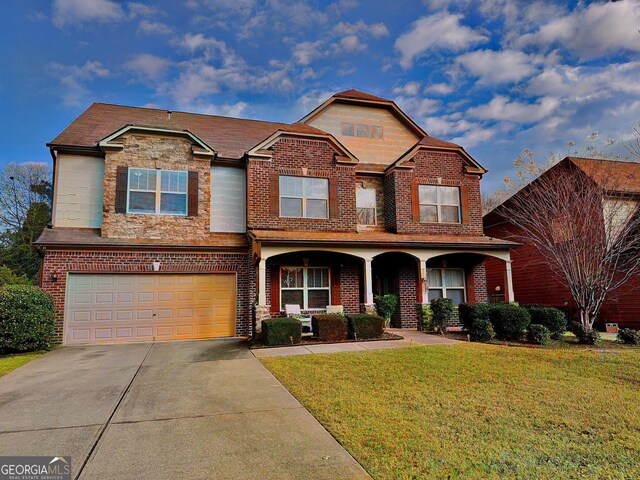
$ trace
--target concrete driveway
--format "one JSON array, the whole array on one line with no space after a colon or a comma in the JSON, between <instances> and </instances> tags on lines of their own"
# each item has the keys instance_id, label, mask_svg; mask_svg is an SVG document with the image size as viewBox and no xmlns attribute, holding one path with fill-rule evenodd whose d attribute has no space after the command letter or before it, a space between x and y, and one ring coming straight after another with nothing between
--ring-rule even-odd
<instances>
[{"instance_id":1,"label":"concrete driveway","mask_svg":"<svg viewBox=\"0 0 640 480\"><path fill-rule=\"evenodd\" d=\"M260 363L241 341L235 339L59 348L0 379L0 455L72 455L73 478L94 479L126 479L139 478L168 479L352 479L370 478L365 471Z\"/></svg>"}]
</instances>

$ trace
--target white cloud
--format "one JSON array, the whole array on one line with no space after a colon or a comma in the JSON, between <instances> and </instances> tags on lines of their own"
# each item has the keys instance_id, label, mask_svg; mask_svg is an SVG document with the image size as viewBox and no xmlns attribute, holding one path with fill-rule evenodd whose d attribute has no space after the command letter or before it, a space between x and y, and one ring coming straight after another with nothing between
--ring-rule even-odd
<instances>
[{"instance_id":1,"label":"white cloud","mask_svg":"<svg viewBox=\"0 0 640 480\"><path fill-rule=\"evenodd\" d=\"M616 2L592 3L585 8L578 7L572 12L564 16L550 20L533 33L522 36L518 42L522 45L536 45L544 47L555 44L561 45L576 53L583 59L589 59L610 53L616 53L622 51L640 52L640 36L638 29L640 22L640 2L633 0Z\"/></svg>"},{"instance_id":2,"label":"white cloud","mask_svg":"<svg viewBox=\"0 0 640 480\"><path fill-rule=\"evenodd\" d=\"M395 43L395 47L401 54L400 65L404 68L410 68L413 64L414 60L426 52L434 50L460 51L474 44L486 41L487 36L467 26L459 24L464 15L445 12L440 12L432 15L421 17L413 23L410 31L400 36Z\"/></svg>"},{"instance_id":3,"label":"white cloud","mask_svg":"<svg viewBox=\"0 0 640 480\"><path fill-rule=\"evenodd\" d=\"M447 95L453 92L455 89L453 85L449 83L437 83L426 86L424 90L425 93L430 93L442 95Z\"/></svg>"},{"instance_id":4,"label":"white cloud","mask_svg":"<svg viewBox=\"0 0 640 480\"><path fill-rule=\"evenodd\" d=\"M339 44L337 45L338 51L347 53L359 51L366 49L366 45L361 42L360 38L356 35L348 35L340 40Z\"/></svg>"},{"instance_id":5,"label":"white cloud","mask_svg":"<svg viewBox=\"0 0 640 480\"><path fill-rule=\"evenodd\" d=\"M300 109L305 114L309 112L325 101L338 91L338 89L332 90L326 90L314 89L305 93L298 98L296 102Z\"/></svg>"},{"instance_id":6,"label":"white cloud","mask_svg":"<svg viewBox=\"0 0 640 480\"><path fill-rule=\"evenodd\" d=\"M131 71L140 78L148 80L157 80L163 76L166 72L171 63L169 60L151 54L143 53L137 55L125 64L125 68Z\"/></svg>"},{"instance_id":7,"label":"white cloud","mask_svg":"<svg viewBox=\"0 0 640 480\"><path fill-rule=\"evenodd\" d=\"M375 38L381 38L389 35L389 31L384 23L378 23L368 24L362 20L360 20L354 23L340 22L335 26L334 31L337 35L348 35L364 33L364 34L368 34Z\"/></svg>"},{"instance_id":8,"label":"white cloud","mask_svg":"<svg viewBox=\"0 0 640 480\"><path fill-rule=\"evenodd\" d=\"M417 81L412 81L400 86L393 87L393 94L402 94L410 96L414 96L419 93L421 84Z\"/></svg>"},{"instance_id":9,"label":"white cloud","mask_svg":"<svg viewBox=\"0 0 640 480\"><path fill-rule=\"evenodd\" d=\"M319 41L307 41L305 42L301 42L294 46L292 53L294 60L299 64L304 66L309 65L313 60L324 57L328 54L327 50L323 48L323 42Z\"/></svg>"},{"instance_id":10,"label":"white cloud","mask_svg":"<svg viewBox=\"0 0 640 480\"><path fill-rule=\"evenodd\" d=\"M503 95L497 95L487 104L482 105L470 108L467 113L473 117L484 120L499 121L508 121L523 124L527 124L534 123L550 115L557 109L560 104L559 99L552 97L544 97L535 103L525 103L514 101Z\"/></svg>"},{"instance_id":11,"label":"white cloud","mask_svg":"<svg viewBox=\"0 0 640 480\"><path fill-rule=\"evenodd\" d=\"M69 26L82 24L86 22L96 22L100 23L115 22L119 21L125 18L124 12L119 4L111 0L54 0L52 21L55 26L59 28L63 28Z\"/></svg>"},{"instance_id":12,"label":"white cloud","mask_svg":"<svg viewBox=\"0 0 640 480\"><path fill-rule=\"evenodd\" d=\"M400 96L395 98L395 102L406 112L412 117L421 118L438 110L439 109L440 101L428 98L421 98Z\"/></svg>"},{"instance_id":13,"label":"white cloud","mask_svg":"<svg viewBox=\"0 0 640 480\"><path fill-rule=\"evenodd\" d=\"M487 50L480 50L467 53L457 57L456 64L460 65L473 75L480 78L480 83L493 85L517 82L534 74L537 70L537 65L540 65L544 60L543 56L535 55L529 55L520 51L507 49L499 51Z\"/></svg>"},{"instance_id":14,"label":"white cloud","mask_svg":"<svg viewBox=\"0 0 640 480\"><path fill-rule=\"evenodd\" d=\"M82 106L91 101L90 92L86 85L95 79L107 77L112 73L98 61L88 61L83 65L64 65L57 63L50 64L50 70L59 83L59 93L62 99L64 105L77 107Z\"/></svg>"},{"instance_id":15,"label":"white cloud","mask_svg":"<svg viewBox=\"0 0 640 480\"><path fill-rule=\"evenodd\" d=\"M150 21L145 19L140 22L138 26L138 32L151 35L152 34L165 35L170 34L174 31L172 27L164 23L160 22L156 22Z\"/></svg>"},{"instance_id":16,"label":"white cloud","mask_svg":"<svg viewBox=\"0 0 640 480\"><path fill-rule=\"evenodd\" d=\"M156 17L160 15L166 15L159 7L145 4L138 2L129 2L127 6L128 6L129 15L132 17Z\"/></svg>"},{"instance_id":17,"label":"white cloud","mask_svg":"<svg viewBox=\"0 0 640 480\"><path fill-rule=\"evenodd\" d=\"M233 103L218 104L198 102L187 107L190 112L212 115L216 115L232 117L240 117L244 115L248 107L248 103L241 101Z\"/></svg>"}]
</instances>

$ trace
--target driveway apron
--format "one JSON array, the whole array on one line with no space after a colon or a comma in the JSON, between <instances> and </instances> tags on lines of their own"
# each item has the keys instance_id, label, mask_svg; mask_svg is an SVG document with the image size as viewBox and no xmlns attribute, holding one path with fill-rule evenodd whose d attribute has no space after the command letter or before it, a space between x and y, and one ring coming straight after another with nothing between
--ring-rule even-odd
<instances>
[{"instance_id":1,"label":"driveway apron","mask_svg":"<svg viewBox=\"0 0 640 480\"><path fill-rule=\"evenodd\" d=\"M365 471L261 364L239 339L231 339L59 348L0 379L0 455L72 455L73 478L91 479L174 478L205 479L352 479L369 478Z\"/></svg>"}]
</instances>

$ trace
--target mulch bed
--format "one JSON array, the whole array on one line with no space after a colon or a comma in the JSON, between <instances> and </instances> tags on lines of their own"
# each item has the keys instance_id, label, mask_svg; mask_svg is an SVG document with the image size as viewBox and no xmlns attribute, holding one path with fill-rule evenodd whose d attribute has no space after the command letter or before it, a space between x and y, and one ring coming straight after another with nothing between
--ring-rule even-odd
<instances>
[{"instance_id":1,"label":"mulch bed","mask_svg":"<svg viewBox=\"0 0 640 480\"><path fill-rule=\"evenodd\" d=\"M336 341L328 342L320 341L317 337L309 336L303 336L301 343L293 345L285 345L267 346L262 343L261 340L257 339L250 345L249 349L275 348L293 346L318 345L323 344L348 343L381 341L396 340L401 340L405 337L388 332L384 332L382 336L376 338L359 340L349 339L341 341Z\"/></svg>"}]
</instances>

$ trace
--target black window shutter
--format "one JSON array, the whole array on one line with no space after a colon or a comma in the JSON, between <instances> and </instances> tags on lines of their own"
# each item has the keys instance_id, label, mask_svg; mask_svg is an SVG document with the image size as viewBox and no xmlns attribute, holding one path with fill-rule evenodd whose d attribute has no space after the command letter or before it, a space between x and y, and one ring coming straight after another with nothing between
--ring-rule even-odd
<instances>
[{"instance_id":1,"label":"black window shutter","mask_svg":"<svg viewBox=\"0 0 640 480\"><path fill-rule=\"evenodd\" d=\"M128 177L128 167L124 166L118 166L116 172L116 185L115 208L115 213L126 213L127 199Z\"/></svg>"},{"instance_id":2,"label":"black window shutter","mask_svg":"<svg viewBox=\"0 0 640 480\"><path fill-rule=\"evenodd\" d=\"M198 216L198 171L189 171L188 178L188 216Z\"/></svg>"}]
</instances>

